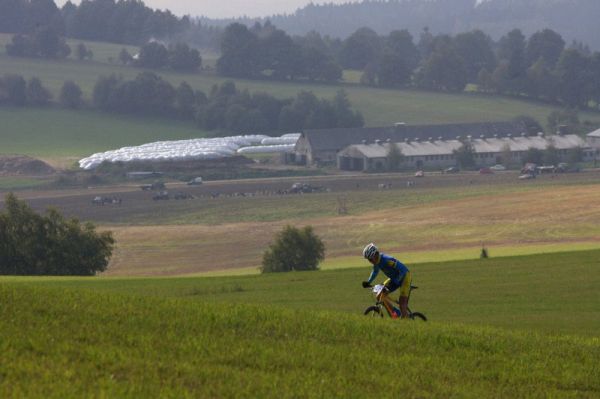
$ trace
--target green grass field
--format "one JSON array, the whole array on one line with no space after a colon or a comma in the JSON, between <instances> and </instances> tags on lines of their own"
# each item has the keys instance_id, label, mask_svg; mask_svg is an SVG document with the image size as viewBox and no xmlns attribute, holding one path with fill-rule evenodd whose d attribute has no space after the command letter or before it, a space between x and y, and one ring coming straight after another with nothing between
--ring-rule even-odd
<instances>
[{"instance_id":1,"label":"green grass field","mask_svg":"<svg viewBox=\"0 0 600 399\"><path fill-rule=\"evenodd\" d=\"M597 262L600 250L477 261L422 264L412 267L415 283L421 287L412 297L413 308L427 313L430 323L366 319L360 313L371 301L369 294L359 286L370 268L345 270L220 278L119 279L93 278L1 278L0 283L0 347L3 356L0 365L0 396L5 397L147 397L398 397L597 397L600 393L600 340L600 299L596 291L600 278Z\"/></svg>"},{"instance_id":2,"label":"green grass field","mask_svg":"<svg viewBox=\"0 0 600 399\"><path fill-rule=\"evenodd\" d=\"M193 124L163 119L141 118L87 111L73 111L53 108L43 109L0 107L0 119L2 123L0 130L0 153L5 154L22 154L52 160L68 160L75 161L94 153L131 145L138 145L152 141L186 139L206 136L206 132L196 128Z\"/></svg>"}]
</instances>

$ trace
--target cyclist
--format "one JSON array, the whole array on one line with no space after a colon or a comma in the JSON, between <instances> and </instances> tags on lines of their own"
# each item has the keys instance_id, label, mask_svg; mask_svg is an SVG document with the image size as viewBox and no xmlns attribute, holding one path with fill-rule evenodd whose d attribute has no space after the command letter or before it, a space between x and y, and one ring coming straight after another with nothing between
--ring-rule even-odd
<instances>
[{"instance_id":1,"label":"cyclist","mask_svg":"<svg viewBox=\"0 0 600 399\"><path fill-rule=\"evenodd\" d=\"M373 269L368 280L361 283L364 288L370 287L380 270L389 278L383 283L386 289L382 290L377 299L384 303L387 310L393 318L399 317L393 310L392 300L387 296L396 290L400 288L398 304L399 303L402 318L409 318L408 304L411 281L411 275L409 269L401 262L394 258L379 251L377 247L371 242L363 249L363 256L373 265Z\"/></svg>"}]
</instances>

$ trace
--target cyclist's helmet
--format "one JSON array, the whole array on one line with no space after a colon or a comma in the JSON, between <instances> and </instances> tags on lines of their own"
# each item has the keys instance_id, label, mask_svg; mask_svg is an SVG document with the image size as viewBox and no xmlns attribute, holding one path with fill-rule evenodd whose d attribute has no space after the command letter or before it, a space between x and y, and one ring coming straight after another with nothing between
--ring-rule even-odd
<instances>
[{"instance_id":1,"label":"cyclist's helmet","mask_svg":"<svg viewBox=\"0 0 600 399\"><path fill-rule=\"evenodd\" d=\"M369 259L373 259L376 254L378 254L379 250L378 249L373 243L370 243L364 248L363 253L364 258Z\"/></svg>"}]
</instances>

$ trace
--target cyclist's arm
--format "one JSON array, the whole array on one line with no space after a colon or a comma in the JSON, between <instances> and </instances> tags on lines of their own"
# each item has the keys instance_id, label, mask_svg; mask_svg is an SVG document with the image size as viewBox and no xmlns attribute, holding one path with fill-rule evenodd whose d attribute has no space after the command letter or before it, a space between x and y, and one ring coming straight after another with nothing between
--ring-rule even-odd
<instances>
[{"instance_id":1,"label":"cyclist's arm","mask_svg":"<svg viewBox=\"0 0 600 399\"><path fill-rule=\"evenodd\" d=\"M375 266L373 266L373 269L368 280L366 281L370 284L372 283L378 274L379 272L379 267Z\"/></svg>"}]
</instances>

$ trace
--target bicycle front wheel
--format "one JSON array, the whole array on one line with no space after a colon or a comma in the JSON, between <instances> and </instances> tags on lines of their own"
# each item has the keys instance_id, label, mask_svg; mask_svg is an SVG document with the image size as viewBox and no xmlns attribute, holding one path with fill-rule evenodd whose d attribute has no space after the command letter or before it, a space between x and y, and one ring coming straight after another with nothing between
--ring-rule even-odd
<instances>
[{"instance_id":1,"label":"bicycle front wheel","mask_svg":"<svg viewBox=\"0 0 600 399\"><path fill-rule=\"evenodd\" d=\"M371 306L364 310L364 315L375 317L382 317L384 316L379 306Z\"/></svg>"}]
</instances>

